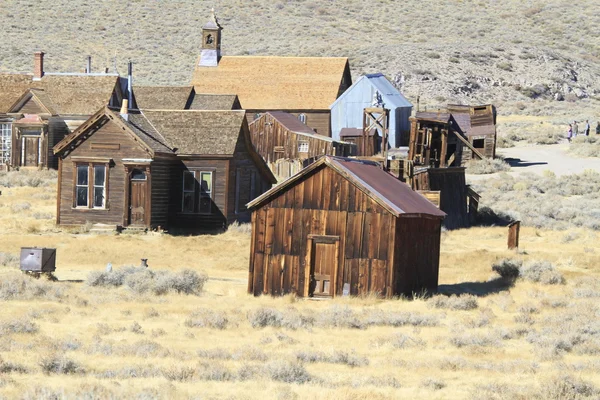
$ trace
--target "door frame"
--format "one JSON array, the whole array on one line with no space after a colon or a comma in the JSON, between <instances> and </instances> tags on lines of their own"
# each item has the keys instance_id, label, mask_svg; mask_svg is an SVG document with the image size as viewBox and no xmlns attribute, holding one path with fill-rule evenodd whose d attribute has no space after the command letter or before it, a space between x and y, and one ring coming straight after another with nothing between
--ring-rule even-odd
<instances>
[{"instance_id":1,"label":"door frame","mask_svg":"<svg viewBox=\"0 0 600 400\"><path fill-rule=\"evenodd\" d=\"M139 169L145 172L146 176L146 188L144 210L144 226L150 227L151 221L151 172L150 163L137 164L124 164L125 170L125 194L124 199L123 222L123 226L133 226L130 221L131 193L131 176L134 169Z\"/></svg>"},{"instance_id":2,"label":"door frame","mask_svg":"<svg viewBox=\"0 0 600 400\"><path fill-rule=\"evenodd\" d=\"M336 297L336 289L339 258L340 236L334 235L325 235L309 234L307 237L307 250L305 262L305 271L304 280L303 297L309 297L310 287L312 279L311 268L312 270L312 251L314 243L320 243L335 244L335 262L331 273L332 277L332 285L331 283L332 291L332 298Z\"/></svg>"}]
</instances>

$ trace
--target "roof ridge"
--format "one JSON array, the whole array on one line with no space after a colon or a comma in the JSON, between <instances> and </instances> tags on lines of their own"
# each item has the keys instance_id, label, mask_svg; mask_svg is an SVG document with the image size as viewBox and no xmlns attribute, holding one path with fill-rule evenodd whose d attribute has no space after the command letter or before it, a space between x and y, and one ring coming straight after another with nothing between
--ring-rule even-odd
<instances>
[{"instance_id":1,"label":"roof ridge","mask_svg":"<svg viewBox=\"0 0 600 400\"><path fill-rule=\"evenodd\" d=\"M151 121L147 118L143 112L143 110L138 110L141 112L137 115L141 115L149 124L160 137L162 139L162 143L154 138L150 135L148 135L151 139L155 140L160 143L164 145L173 151L174 147L170 144L162 134ZM145 133L141 128L137 128L141 131Z\"/></svg>"},{"instance_id":2,"label":"roof ridge","mask_svg":"<svg viewBox=\"0 0 600 400\"><path fill-rule=\"evenodd\" d=\"M177 109L142 109L138 110L141 112L145 111L150 112L173 112L194 113L246 113L246 110L209 110L187 109L181 110Z\"/></svg>"}]
</instances>

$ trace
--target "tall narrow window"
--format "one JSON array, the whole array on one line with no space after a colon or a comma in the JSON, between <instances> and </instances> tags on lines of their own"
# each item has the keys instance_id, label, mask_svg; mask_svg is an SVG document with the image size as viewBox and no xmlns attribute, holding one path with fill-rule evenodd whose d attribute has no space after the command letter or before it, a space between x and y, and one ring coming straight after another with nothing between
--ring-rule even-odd
<instances>
[{"instance_id":1,"label":"tall narrow window","mask_svg":"<svg viewBox=\"0 0 600 400\"><path fill-rule=\"evenodd\" d=\"M93 208L105 208L106 202L106 169L104 165L94 165L94 199Z\"/></svg>"},{"instance_id":2,"label":"tall narrow window","mask_svg":"<svg viewBox=\"0 0 600 400\"><path fill-rule=\"evenodd\" d=\"M303 123L306 124L306 115L303 113L302 113L298 115L298 119Z\"/></svg>"},{"instance_id":3,"label":"tall narrow window","mask_svg":"<svg viewBox=\"0 0 600 400\"><path fill-rule=\"evenodd\" d=\"M184 171L183 180L183 199L182 212L188 212L193 213L195 208L195 189L196 183L194 173L190 171Z\"/></svg>"},{"instance_id":4,"label":"tall narrow window","mask_svg":"<svg viewBox=\"0 0 600 400\"><path fill-rule=\"evenodd\" d=\"M10 164L11 153L12 145L11 146L12 140L12 129L10 123L0 123L0 165L6 165Z\"/></svg>"},{"instance_id":5,"label":"tall narrow window","mask_svg":"<svg viewBox=\"0 0 600 400\"><path fill-rule=\"evenodd\" d=\"M76 193L76 207L88 207L89 177L89 165L78 165L77 168Z\"/></svg>"},{"instance_id":6,"label":"tall narrow window","mask_svg":"<svg viewBox=\"0 0 600 400\"><path fill-rule=\"evenodd\" d=\"M75 197L74 206L80 208L85 208L106 209L107 203L107 192L108 172L106 164L96 164L90 163L88 164L76 164L75 170L76 175L75 188Z\"/></svg>"},{"instance_id":7,"label":"tall narrow window","mask_svg":"<svg viewBox=\"0 0 600 400\"><path fill-rule=\"evenodd\" d=\"M212 209L212 172L200 172L200 196L199 213L211 213Z\"/></svg>"},{"instance_id":8,"label":"tall narrow window","mask_svg":"<svg viewBox=\"0 0 600 400\"><path fill-rule=\"evenodd\" d=\"M182 212L189 213L198 213L207 214L212 213L213 193L213 171L189 171L185 170L183 174L182 208Z\"/></svg>"}]
</instances>

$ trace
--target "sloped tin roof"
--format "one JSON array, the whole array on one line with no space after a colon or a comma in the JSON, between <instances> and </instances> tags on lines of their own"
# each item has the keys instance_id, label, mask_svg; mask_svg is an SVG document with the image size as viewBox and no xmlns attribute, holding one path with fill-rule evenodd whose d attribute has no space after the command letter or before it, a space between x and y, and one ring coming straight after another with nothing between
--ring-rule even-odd
<instances>
[{"instance_id":1,"label":"sloped tin roof","mask_svg":"<svg viewBox=\"0 0 600 400\"><path fill-rule=\"evenodd\" d=\"M276 197L288 188L293 186L307 174L323 165L330 167L343 175L352 183L396 216L407 215L427 215L438 218L444 218L446 214L440 210L422 195L414 191L406 184L381 169L377 162L330 156L323 156L317 161L282 183L263 194L248 204L248 208L254 208Z\"/></svg>"}]
</instances>

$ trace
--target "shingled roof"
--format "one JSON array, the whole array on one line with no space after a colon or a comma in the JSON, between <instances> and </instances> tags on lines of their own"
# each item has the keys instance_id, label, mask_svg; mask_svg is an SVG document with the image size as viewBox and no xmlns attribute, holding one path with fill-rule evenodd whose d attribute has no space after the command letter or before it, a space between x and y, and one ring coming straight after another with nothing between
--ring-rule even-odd
<instances>
[{"instance_id":1,"label":"shingled roof","mask_svg":"<svg viewBox=\"0 0 600 400\"><path fill-rule=\"evenodd\" d=\"M437 218L443 218L447 215L440 210L422 195L414 191L410 187L382 169L378 163L370 161L331 156L323 156L317 161L277 186L266 192L248 204L248 208L254 208L276 197L284 191L293 186L305 176L323 165L327 166L339 173L358 188L397 217L403 215L427 215Z\"/></svg>"},{"instance_id":2,"label":"shingled roof","mask_svg":"<svg viewBox=\"0 0 600 400\"><path fill-rule=\"evenodd\" d=\"M9 112L9 110L14 103L18 101L31 86L32 82L32 75L28 74L0 74L0 113L4 113Z\"/></svg>"},{"instance_id":3,"label":"shingled roof","mask_svg":"<svg viewBox=\"0 0 600 400\"><path fill-rule=\"evenodd\" d=\"M56 75L48 74L39 80L34 81L32 75L26 74L1 74L0 79L0 111L5 113L30 89L43 89L42 95L48 100L44 103L52 104L53 112L60 115L92 115L100 108L108 104L113 93L118 83L118 75L98 75L82 74Z\"/></svg>"},{"instance_id":4,"label":"shingled roof","mask_svg":"<svg viewBox=\"0 0 600 400\"><path fill-rule=\"evenodd\" d=\"M143 115L156 130L161 133L170 146L179 154L186 155L232 155L241 133L245 114L244 110L234 111L210 111L190 110L178 111L144 110Z\"/></svg>"},{"instance_id":5,"label":"shingled roof","mask_svg":"<svg viewBox=\"0 0 600 400\"><path fill-rule=\"evenodd\" d=\"M193 86L134 86L133 91L136 103L139 109L174 110L183 110L188 108L192 99L193 91Z\"/></svg>"},{"instance_id":6,"label":"shingled roof","mask_svg":"<svg viewBox=\"0 0 600 400\"><path fill-rule=\"evenodd\" d=\"M192 81L197 93L237 94L243 108L251 110L279 110L326 109L337 99L345 71L349 69L347 58L320 57L274 57L240 56L222 56L217 67L196 66Z\"/></svg>"},{"instance_id":7,"label":"shingled roof","mask_svg":"<svg viewBox=\"0 0 600 400\"><path fill-rule=\"evenodd\" d=\"M209 94L195 93L189 109L196 110L237 110L241 109L241 106L237 96L233 94Z\"/></svg>"}]
</instances>

